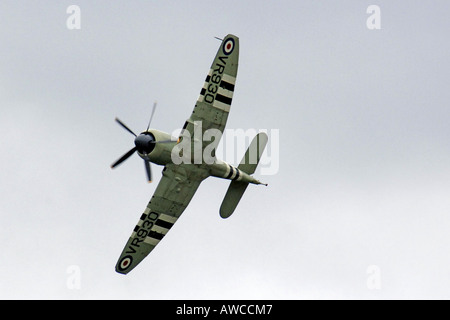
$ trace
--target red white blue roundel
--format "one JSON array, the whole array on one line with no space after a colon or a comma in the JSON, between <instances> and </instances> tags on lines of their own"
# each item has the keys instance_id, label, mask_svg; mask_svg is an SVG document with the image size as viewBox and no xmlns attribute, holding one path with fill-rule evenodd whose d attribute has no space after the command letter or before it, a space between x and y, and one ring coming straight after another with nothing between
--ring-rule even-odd
<instances>
[{"instance_id":1,"label":"red white blue roundel","mask_svg":"<svg viewBox=\"0 0 450 320\"><path fill-rule=\"evenodd\" d=\"M121 259L121 261L119 263L119 270L122 271L126 270L132 263L132 257L128 255Z\"/></svg>"},{"instance_id":2,"label":"red white blue roundel","mask_svg":"<svg viewBox=\"0 0 450 320\"><path fill-rule=\"evenodd\" d=\"M233 38L228 38L224 43L223 48L223 52L227 55L231 54L234 48L235 43Z\"/></svg>"}]
</instances>

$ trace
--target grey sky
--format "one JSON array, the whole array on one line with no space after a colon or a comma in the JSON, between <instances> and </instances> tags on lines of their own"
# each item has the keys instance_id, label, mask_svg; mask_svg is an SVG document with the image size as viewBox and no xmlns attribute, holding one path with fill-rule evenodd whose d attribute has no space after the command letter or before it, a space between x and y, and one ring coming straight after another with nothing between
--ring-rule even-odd
<instances>
[{"instance_id":1,"label":"grey sky","mask_svg":"<svg viewBox=\"0 0 450 320\"><path fill-rule=\"evenodd\" d=\"M0 298L50 298L247 299L358 298L367 299L412 298L449 298L450 192L449 102L448 77L450 70L449 1L342 1L113 1L8 1L0 1L0 131L3 151L0 160L0 237L1 241ZM232 33L240 37L240 65L227 129L279 129L279 172L275 175L255 175L270 186L250 186L233 216L227 220L219 218L219 208L229 181L210 178L201 185L188 208L157 248L126 277L114 272L115 262L155 189L163 168L152 165L156 182L147 185L142 160L135 156L113 171L108 166L133 146L133 137L113 122L116 115L136 131L145 129L154 99L159 104L151 126L170 133L181 126L190 114L220 42L213 37ZM81 30L68 30L66 7L74 4L81 8ZM381 8L381 30L368 30L366 7L374 4ZM81 271L80 288L70 289L70 265ZM382 288L370 290L371 266L377 266Z\"/></svg>"}]
</instances>

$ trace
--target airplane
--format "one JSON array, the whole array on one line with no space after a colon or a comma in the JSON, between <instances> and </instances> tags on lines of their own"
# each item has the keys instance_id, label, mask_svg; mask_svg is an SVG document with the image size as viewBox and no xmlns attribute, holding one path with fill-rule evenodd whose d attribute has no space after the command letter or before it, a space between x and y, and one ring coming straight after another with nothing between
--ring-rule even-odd
<instances>
[{"instance_id":1,"label":"airplane","mask_svg":"<svg viewBox=\"0 0 450 320\"><path fill-rule=\"evenodd\" d=\"M220 208L220 215L223 219L231 216L249 184L266 185L251 176L255 171L268 140L267 135L263 132L258 133L253 139L239 165L235 167L217 158L213 149L209 161L205 158L193 162L195 153L210 148L211 142L197 137L206 134L209 130L217 133L215 141L216 146L225 128L231 105L238 68L239 48L239 38L231 34L224 37L212 64L192 113L185 123L178 139L174 139L170 134L154 129L149 129L156 107L154 103L148 126L146 130L137 135L116 117L116 122L135 137L134 142L135 146L112 164L110 168L115 168L136 152L144 161L148 182L152 180L150 162L164 166L159 184L128 240L114 268L119 274L127 274L137 266L156 246L164 237L185 210L202 181L211 176L231 180L229 187Z\"/></svg>"}]
</instances>

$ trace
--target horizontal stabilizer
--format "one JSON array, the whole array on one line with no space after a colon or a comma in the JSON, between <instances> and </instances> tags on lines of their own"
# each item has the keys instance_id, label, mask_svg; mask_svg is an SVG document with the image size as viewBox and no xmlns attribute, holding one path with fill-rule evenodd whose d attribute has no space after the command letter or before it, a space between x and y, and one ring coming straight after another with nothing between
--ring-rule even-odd
<instances>
[{"instance_id":1,"label":"horizontal stabilizer","mask_svg":"<svg viewBox=\"0 0 450 320\"><path fill-rule=\"evenodd\" d=\"M266 133L260 131L253 139L238 167L238 169L250 175L254 173L260 160L260 159L268 141L268 137Z\"/></svg>"},{"instance_id":2,"label":"horizontal stabilizer","mask_svg":"<svg viewBox=\"0 0 450 320\"><path fill-rule=\"evenodd\" d=\"M238 169L250 175L254 173L259 162L268 140L267 134L261 132L255 136L245 154L238 167ZM220 216L223 218L227 218L232 215L244 193L246 189L250 182L238 181L231 181L228 189L220 208Z\"/></svg>"},{"instance_id":3,"label":"horizontal stabilizer","mask_svg":"<svg viewBox=\"0 0 450 320\"><path fill-rule=\"evenodd\" d=\"M220 216L225 219L232 215L239 202L249 183L245 182L237 181L231 181L228 189L224 199L220 208Z\"/></svg>"}]
</instances>

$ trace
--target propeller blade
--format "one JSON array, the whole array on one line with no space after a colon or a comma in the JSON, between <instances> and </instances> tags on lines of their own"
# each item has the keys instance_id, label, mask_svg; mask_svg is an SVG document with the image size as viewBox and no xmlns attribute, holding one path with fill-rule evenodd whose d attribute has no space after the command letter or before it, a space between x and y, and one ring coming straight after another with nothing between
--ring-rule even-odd
<instances>
[{"instance_id":1,"label":"propeller blade","mask_svg":"<svg viewBox=\"0 0 450 320\"><path fill-rule=\"evenodd\" d=\"M120 164L132 155L137 149L137 147L135 147L130 150L114 163L111 166L112 169L119 165Z\"/></svg>"},{"instance_id":2,"label":"propeller blade","mask_svg":"<svg viewBox=\"0 0 450 320\"><path fill-rule=\"evenodd\" d=\"M138 136L122 122L117 118L115 118L116 123L117 122L125 129L129 132L136 137Z\"/></svg>"},{"instance_id":3,"label":"propeller blade","mask_svg":"<svg viewBox=\"0 0 450 320\"><path fill-rule=\"evenodd\" d=\"M147 175L148 181L150 184L152 181L152 177L150 165L150 162L146 160L144 160L145 167Z\"/></svg>"},{"instance_id":4,"label":"propeller blade","mask_svg":"<svg viewBox=\"0 0 450 320\"><path fill-rule=\"evenodd\" d=\"M154 114L156 108L157 102L155 101L153 105L153 107L150 119L148 123L147 130L145 131L148 131Z\"/></svg>"}]
</instances>

